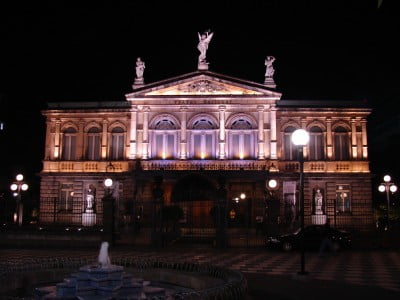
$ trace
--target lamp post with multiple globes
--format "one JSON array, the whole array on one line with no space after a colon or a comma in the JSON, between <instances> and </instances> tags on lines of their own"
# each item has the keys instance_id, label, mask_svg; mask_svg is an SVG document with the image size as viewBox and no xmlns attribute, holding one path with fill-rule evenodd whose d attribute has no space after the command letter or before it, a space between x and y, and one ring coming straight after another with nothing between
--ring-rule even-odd
<instances>
[{"instance_id":1,"label":"lamp post with multiple globes","mask_svg":"<svg viewBox=\"0 0 400 300\"><path fill-rule=\"evenodd\" d=\"M19 226L22 226L23 220L23 213L22 192L28 190L29 186L23 181L24 177L21 173L16 176L16 181L11 184L10 188L13 193L13 196L16 197L17 201L16 206L16 211L14 214L14 222L18 223Z\"/></svg>"},{"instance_id":2,"label":"lamp post with multiple globes","mask_svg":"<svg viewBox=\"0 0 400 300\"><path fill-rule=\"evenodd\" d=\"M309 134L306 130L302 129L296 129L291 136L291 140L294 145L297 146L299 152L300 174L300 184L299 191L300 189L299 198L300 207L301 229L302 234L301 241L301 270L298 274L303 275L308 274L305 270L305 256L304 233L304 158L303 147L307 145L309 141Z\"/></svg>"},{"instance_id":3,"label":"lamp post with multiple globes","mask_svg":"<svg viewBox=\"0 0 400 300\"><path fill-rule=\"evenodd\" d=\"M386 192L387 208L387 227L389 230L390 226L390 220L389 216L390 208L390 193L394 193L397 191L397 187L392 181L391 183L391 178L389 175L385 175L383 179L385 181L378 186L378 190L381 192Z\"/></svg>"}]
</instances>

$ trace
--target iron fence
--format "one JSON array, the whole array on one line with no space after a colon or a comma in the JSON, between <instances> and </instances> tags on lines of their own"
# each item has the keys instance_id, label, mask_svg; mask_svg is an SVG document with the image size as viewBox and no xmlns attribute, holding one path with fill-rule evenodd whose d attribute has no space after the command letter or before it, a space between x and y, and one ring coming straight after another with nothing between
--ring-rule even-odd
<instances>
[{"instance_id":1,"label":"iron fence","mask_svg":"<svg viewBox=\"0 0 400 300\"><path fill-rule=\"evenodd\" d=\"M251 247L264 246L266 236L293 232L300 227L300 210L297 206L290 210L280 201L267 201L263 199L247 199L243 201L235 202L231 200L221 203L209 201L192 201L172 203L162 203L161 201L122 199L120 203L127 203L131 205L121 205L115 213L115 225L116 243L122 242L134 245L148 245L197 244L202 243L215 246L222 241L222 245L229 247ZM365 233L378 233L385 230L384 218L379 219L374 215L374 211L370 204L357 203L345 209L337 207L333 200L329 202L322 207L321 213L317 214L306 201L305 206L305 225L328 223L333 227L350 231L356 236L360 236ZM65 227L95 229L103 227L103 206L102 201L95 202L93 212L88 215L85 202L82 198L76 197L72 200L72 205L65 208L65 202L58 198L40 198L40 212L36 223L41 226L46 224L48 228L61 228L65 231Z\"/></svg>"},{"instance_id":2,"label":"iron fence","mask_svg":"<svg viewBox=\"0 0 400 300\"><path fill-rule=\"evenodd\" d=\"M102 226L102 220L103 210L102 201L97 201L95 202L91 211L86 210L86 201L79 197L75 197L69 202L66 201L57 197L40 198L40 206L38 219L38 223L45 225L74 226Z\"/></svg>"}]
</instances>

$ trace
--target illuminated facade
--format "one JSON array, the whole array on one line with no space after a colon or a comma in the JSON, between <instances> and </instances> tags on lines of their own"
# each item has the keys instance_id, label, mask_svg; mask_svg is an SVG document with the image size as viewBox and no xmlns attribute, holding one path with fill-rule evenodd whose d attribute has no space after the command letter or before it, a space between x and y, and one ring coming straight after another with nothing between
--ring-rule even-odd
<instances>
[{"instance_id":1,"label":"illuminated facade","mask_svg":"<svg viewBox=\"0 0 400 300\"><path fill-rule=\"evenodd\" d=\"M179 204L183 207L185 217L180 225L211 230L214 226L211 210L216 202L219 189L226 188L223 198L227 219L227 228L241 228L255 224L257 216L263 216L271 224L289 227L297 223L299 206L296 202L299 171L297 152L290 140L291 134L296 128L305 128L310 134L310 144L304 148L305 162L305 224L323 224L329 221L340 227L368 230L374 224L371 200L371 177L369 169L367 137L367 117L371 111L361 103L348 101L311 101L283 100L270 81L256 83L205 70L197 71L150 84L134 83L132 92L126 95L126 102L51 103L44 112L47 126L45 152L41 177L41 222L86 225L101 224L101 200L104 195L103 181L107 176L114 179L113 193L116 198L117 220L121 224L140 217L143 227L152 226L155 178L162 178L159 187L162 191L161 205ZM266 182L273 178L279 182L275 190L268 190ZM272 198L280 203L274 208L267 203ZM87 211L86 199L90 199L93 210ZM245 193L246 199L237 200L240 193ZM314 204L318 190L318 207ZM87 214L95 214L96 218L89 218Z\"/></svg>"}]
</instances>

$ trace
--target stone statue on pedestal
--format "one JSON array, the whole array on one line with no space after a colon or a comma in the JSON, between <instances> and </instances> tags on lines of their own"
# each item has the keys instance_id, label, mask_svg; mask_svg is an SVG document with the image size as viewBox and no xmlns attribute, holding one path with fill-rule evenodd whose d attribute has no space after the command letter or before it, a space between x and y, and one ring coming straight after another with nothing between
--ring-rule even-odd
<instances>
[{"instance_id":1,"label":"stone statue on pedestal","mask_svg":"<svg viewBox=\"0 0 400 300\"><path fill-rule=\"evenodd\" d=\"M94 196L91 194L87 194L86 199L87 203L86 212L93 212L93 208Z\"/></svg>"},{"instance_id":2,"label":"stone statue on pedestal","mask_svg":"<svg viewBox=\"0 0 400 300\"><path fill-rule=\"evenodd\" d=\"M198 69L201 70L208 69L208 63L206 60L206 53L208 48L208 44L209 44L213 36L213 33L208 30L203 33L202 34L198 33L199 41L197 48L200 52L200 54L198 60Z\"/></svg>"},{"instance_id":3,"label":"stone statue on pedestal","mask_svg":"<svg viewBox=\"0 0 400 300\"><path fill-rule=\"evenodd\" d=\"M266 71L265 74L265 79L264 84L268 87L272 88L276 88L276 85L274 81L273 76L275 71L273 65L274 60L275 62L275 57L273 56L267 56L267 58L265 60Z\"/></svg>"},{"instance_id":4,"label":"stone statue on pedestal","mask_svg":"<svg viewBox=\"0 0 400 300\"><path fill-rule=\"evenodd\" d=\"M140 59L142 58L138 57L136 63L136 77L134 83L134 87L135 85L139 85L139 86L144 84L144 77L143 77L145 66L145 62Z\"/></svg>"},{"instance_id":5,"label":"stone statue on pedestal","mask_svg":"<svg viewBox=\"0 0 400 300\"><path fill-rule=\"evenodd\" d=\"M317 188L314 199L315 203L315 214L323 214L322 208L323 202L323 196L319 188L318 190Z\"/></svg>"},{"instance_id":6,"label":"stone statue on pedestal","mask_svg":"<svg viewBox=\"0 0 400 300\"><path fill-rule=\"evenodd\" d=\"M136 78L139 79L143 79L143 75L145 67L145 62L140 59L142 58L138 57L136 63Z\"/></svg>"},{"instance_id":7,"label":"stone statue on pedestal","mask_svg":"<svg viewBox=\"0 0 400 300\"><path fill-rule=\"evenodd\" d=\"M273 65L274 60L275 62L275 57L273 56L267 56L266 60L265 61L266 70L265 75L266 79L268 77L273 77L275 71Z\"/></svg>"}]
</instances>

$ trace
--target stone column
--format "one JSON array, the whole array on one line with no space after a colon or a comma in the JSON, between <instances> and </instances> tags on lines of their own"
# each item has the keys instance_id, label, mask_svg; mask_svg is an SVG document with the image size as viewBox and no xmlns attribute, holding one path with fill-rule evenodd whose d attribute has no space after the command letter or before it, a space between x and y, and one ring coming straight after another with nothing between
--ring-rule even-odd
<instances>
[{"instance_id":1,"label":"stone column","mask_svg":"<svg viewBox=\"0 0 400 300\"><path fill-rule=\"evenodd\" d=\"M266 126L264 126L264 154L265 158L270 158L270 116L270 107L271 106L267 105L264 114L264 122Z\"/></svg>"},{"instance_id":2,"label":"stone column","mask_svg":"<svg viewBox=\"0 0 400 300\"><path fill-rule=\"evenodd\" d=\"M275 106L272 106L270 110L270 159L277 159L277 137L276 110L277 110Z\"/></svg>"},{"instance_id":3,"label":"stone column","mask_svg":"<svg viewBox=\"0 0 400 300\"><path fill-rule=\"evenodd\" d=\"M61 122L58 118L55 123L56 123L55 130L54 147L54 157L55 159L59 159L60 157L60 141L61 139L60 134L60 130Z\"/></svg>"},{"instance_id":4,"label":"stone column","mask_svg":"<svg viewBox=\"0 0 400 300\"><path fill-rule=\"evenodd\" d=\"M77 141L77 148L76 159L80 160L84 159L84 120L79 120L78 126Z\"/></svg>"},{"instance_id":5,"label":"stone column","mask_svg":"<svg viewBox=\"0 0 400 300\"><path fill-rule=\"evenodd\" d=\"M225 159L225 137L225 112L226 108L224 105L220 105L222 106L219 106L219 148L219 159Z\"/></svg>"},{"instance_id":6,"label":"stone column","mask_svg":"<svg viewBox=\"0 0 400 300\"><path fill-rule=\"evenodd\" d=\"M137 148L137 111L136 107L132 107L130 111L131 115L130 124L130 144L129 155L129 159L134 159L136 158Z\"/></svg>"},{"instance_id":7,"label":"stone column","mask_svg":"<svg viewBox=\"0 0 400 300\"><path fill-rule=\"evenodd\" d=\"M46 120L46 131L45 148L45 155L44 159L47 160L51 159L51 154L52 144L54 145L54 143L52 143L52 138L51 131L52 122L51 122L48 120Z\"/></svg>"},{"instance_id":8,"label":"stone column","mask_svg":"<svg viewBox=\"0 0 400 300\"><path fill-rule=\"evenodd\" d=\"M330 117L326 118L326 138L326 142L327 150L326 148L327 153L327 157L328 159L332 159L333 155L332 137L332 121Z\"/></svg>"},{"instance_id":9,"label":"stone column","mask_svg":"<svg viewBox=\"0 0 400 300\"><path fill-rule=\"evenodd\" d=\"M265 158L264 149L264 106L259 106L257 107L258 113L258 159L260 159L260 160Z\"/></svg>"},{"instance_id":10,"label":"stone column","mask_svg":"<svg viewBox=\"0 0 400 300\"><path fill-rule=\"evenodd\" d=\"M357 119L353 118L351 120L351 140L352 146L351 144L352 152L352 158L355 159L357 158L357 141L356 124L356 120Z\"/></svg>"},{"instance_id":11,"label":"stone column","mask_svg":"<svg viewBox=\"0 0 400 300\"><path fill-rule=\"evenodd\" d=\"M143 107L143 134L142 153L142 159L148 159L148 144L149 146L148 137L148 129L149 123L148 125L149 119L149 107Z\"/></svg>"},{"instance_id":12,"label":"stone column","mask_svg":"<svg viewBox=\"0 0 400 300\"><path fill-rule=\"evenodd\" d=\"M107 150L108 142L107 135L108 121L104 119L102 123L102 130L101 147L101 159L105 160L106 158L107 160Z\"/></svg>"},{"instance_id":13,"label":"stone column","mask_svg":"<svg viewBox=\"0 0 400 300\"><path fill-rule=\"evenodd\" d=\"M180 109L181 114L181 118L180 123L181 121L180 140L180 159L186 159L187 157L186 149L187 149L186 133L187 121L187 107L182 106Z\"/></svg>"},{"instance_id":14,"label":"stone column","mask_svg":"<svg viewBox=\"0 0 400 300\"><path fill-rule=\"evenodd\" d=\"M309 158L309 152L308 148L309 150L308 146L304 146L303 148L303 152L304 158ZM305 118L301 118L301 128L305 130L306 130L306 120Z\"/></svg>"},{"instance_id":15,"label":"stone column","mask_svg":"<svg viewBox=\"0 0 400 300\"><path fill-rule=\"evenodd\" d=\"M364 159L368 159L368 149L367 134L367 130L366 126L367 124L367 120L363 118L361 121L362 131L362 158Z\"/></svg>"}]
</instances>

